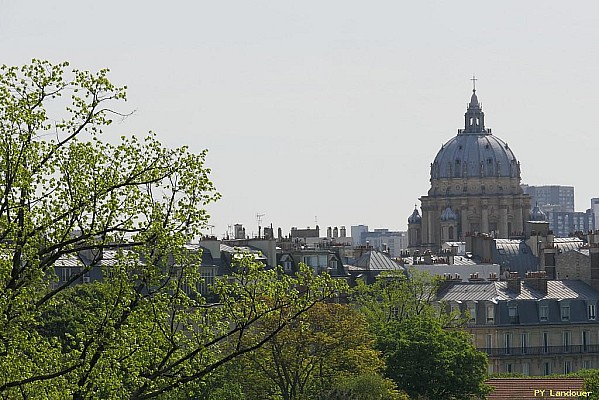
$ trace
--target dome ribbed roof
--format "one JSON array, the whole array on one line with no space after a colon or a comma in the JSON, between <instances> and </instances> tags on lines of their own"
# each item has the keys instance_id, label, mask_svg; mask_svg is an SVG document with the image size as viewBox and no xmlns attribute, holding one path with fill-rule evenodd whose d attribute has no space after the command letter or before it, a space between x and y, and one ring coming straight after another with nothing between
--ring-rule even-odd
<instances>
[{"instance_id":1,"label":"dome ribbed roof","mask_svg":"<svg viewBox=\"0 0 599 400\"><path fill-rule=\"evenodd\" d=\"M520 172L519 164L513 152L504 141L491 134L491 130L484 127L484 113L474 90L465 115L465 128L458 131L458 135L451 139L442 146L431 165L431 179L478 177L520 177Z\"/></svg>"},{"instance_id":2,"label":"dome ribbed roof","mask_svg":"<svg viewBox=\"0 0 599 400\"><path fill-rule=\"evenodd\" d=\"M413 212L408 219L408 223L411 224L417 224L421 223L422 218L419 213L417 209L415 208Z\"/></svg>"},{"instance_id":3,"label":"dome ribbed roof","mask_svg":"<svg viewBox=\"0 0 599 400\"><path fill-rule=\"evenodd\" d=\"M514 154L505 142L491 134L459 134L443 145L434 159L431 170L431 178L436 179L440 178L469 177L515 177L519 176L519 166Z\"/></svg>"}]
</instances>

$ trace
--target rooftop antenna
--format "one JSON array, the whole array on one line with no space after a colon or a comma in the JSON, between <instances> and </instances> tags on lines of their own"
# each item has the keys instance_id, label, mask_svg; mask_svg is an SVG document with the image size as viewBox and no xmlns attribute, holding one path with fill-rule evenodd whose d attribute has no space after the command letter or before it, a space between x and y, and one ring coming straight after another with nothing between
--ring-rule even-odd
<instances>
[{"instance_id":1,"label":"rooftop antenna","mask_svg":"<svg viewBox=\"0 0 599 400\"><path fill-rule=\"evenodd\" d=\"M262 218L266 215L264 214L257 213L256 216L256 218L258 226L258 238L260 238L261 234L261 228Z\"/></svg>"}]
</instances>

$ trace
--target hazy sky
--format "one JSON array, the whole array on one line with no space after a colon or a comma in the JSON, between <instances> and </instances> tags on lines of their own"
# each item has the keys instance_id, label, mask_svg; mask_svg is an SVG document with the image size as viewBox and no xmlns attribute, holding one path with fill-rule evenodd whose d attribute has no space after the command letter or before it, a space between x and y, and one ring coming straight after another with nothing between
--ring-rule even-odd
<instances>
[{"instance_id":1,"label":"hazy sky","mask_svg":"<svg viewBox=\"0 0 599 400\"><path fill-rule=\"evenodd\" d=\"M265 214L262 223L284 228L314 226L316 216L320 227L365 224L372 228L406 229L407 218L429 187L429 166L440 147L463 127L463 116L471 91L470 76L477 74L477 93L484 106L487 127L510 145L522 166L523 183L575 185L576 210L585 211L591 197L598 197L599 111L599 3L593 1L564 2L560 1L274 1L42 1L0 0L0 64L19 65L37 57L55 62L67 60L80 69L110 68L113 82L129 85L128 107L137 111L127 121L113 126L107 138L133 133L141 135L152 129L167 146L189 145L193 150L207 149L212 178L224 198L209 208L214 235L222 236L229 224L244 223L247 233L256 232L256 213Z\"/></svg>"}]
</instances>

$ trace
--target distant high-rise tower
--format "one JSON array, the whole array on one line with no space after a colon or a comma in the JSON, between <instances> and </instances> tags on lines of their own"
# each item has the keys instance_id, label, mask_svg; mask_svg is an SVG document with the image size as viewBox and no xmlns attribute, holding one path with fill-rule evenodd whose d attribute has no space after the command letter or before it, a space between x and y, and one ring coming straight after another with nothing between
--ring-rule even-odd
<instances>
[{"instance_id":1,"label":"distant high-rise tower","mask_svg":"<svg viewBox=\"0 0 599 400\"><path fill-rule=\"evenodd\" d=\"M593 228L595 229L599 229L599 198L592 198L591 201L591 212L593 216L594 224Z\"/></svg>"},{"instance_id":2,"label":"distant high-rise tower","mask_svg":"<svg viewBox=\"0 0 599 400\"><path fill-rule=\"evenodd\" d=\"M574 186L548 185L543 185L539 186L533 185L522 185L523 192L531 196L531 205L538 204L543 212L553 211L575 212L574 195Z\"/></svg>"}]
</instances>

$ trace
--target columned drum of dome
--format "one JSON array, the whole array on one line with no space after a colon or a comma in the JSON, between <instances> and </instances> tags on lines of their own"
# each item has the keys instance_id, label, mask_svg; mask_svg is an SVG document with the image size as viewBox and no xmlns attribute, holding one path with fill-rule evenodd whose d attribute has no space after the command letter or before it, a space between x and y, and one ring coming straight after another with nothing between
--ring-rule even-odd
<instances>
[{"instance_id":1,"label":"columned drum of dome","mask_svg":"<svg viewBox=\"0 0 599 400\"><path fill-rule=\"evenodd\" d=\"M421 197L421 221L417 221L420 229L411 229L412 234L419 233L421 237L409 239L411 244L419 243L421 248L438 249L442 242L450 240L463 240L468 233L487 233L499 238L505 238L521 235L530 210L530 197L524 194L520 186L521 175L520 164L508 144L492 134L491 129L485 127L485 115L474 89L465 114L464 129L459 129L457 135L442 145L430 166L430 178L431 186L427 195ZM408 225L414 225L413 215Z\"/></svg>"}]
</instances>

